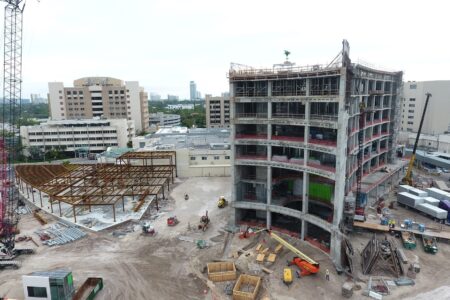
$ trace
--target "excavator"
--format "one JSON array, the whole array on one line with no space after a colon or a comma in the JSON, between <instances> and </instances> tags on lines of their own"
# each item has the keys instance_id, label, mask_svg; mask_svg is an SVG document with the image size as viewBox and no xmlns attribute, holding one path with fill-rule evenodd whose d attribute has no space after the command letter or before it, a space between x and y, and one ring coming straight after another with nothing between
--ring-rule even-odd
<instances>
[{"instance_id":1,"label":"excavator","mask_svg":"<svg viewBox=\"0 0 450 300\"><path fill-rule=\"evenodd\" d=\"M301 272L300 271L301 276L305 276L314 274L318 273L320 268L319 264L311 258L306 255L292 245L276 234L270 230L266 229L266 230L271 238L277 241L286 248L288 249L296 255L293 259L288 265L295 265L299 268ZM292 279L284 278L284 282L292 281ZM284 272L284 276L289 276L289 272ZM290 276L292 277L292 273Z\"/></svg>"},{"instance_id":2,"label":"excavator","mask_svg":"<svg viewBox=\"0 0 450 300\"><path fill-rule=\"evenodd\" d=\"M413 184L412 171L416 155L416 151L422 128L429 100L430 97L432 96L431 93L426 93L427 98L426 99L419 126L414 145L412 154L409 162L407 171L404 178L402 179L402 183L408 185L413 186Z\"/></svg>"}]
</instances>

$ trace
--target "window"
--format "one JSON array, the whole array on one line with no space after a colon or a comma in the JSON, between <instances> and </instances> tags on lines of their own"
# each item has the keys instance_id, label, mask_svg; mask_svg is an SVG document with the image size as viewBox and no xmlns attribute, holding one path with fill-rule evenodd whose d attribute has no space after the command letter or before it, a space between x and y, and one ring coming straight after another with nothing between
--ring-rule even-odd
<instances>
[{"instance_id":1,"label":"window","mask_svg":"<svg viewBox=\"0 0 450 300\"><path fill-rule=\"evenodd\" d=\"M417 99L414 98L409 98L409 101L413 102Z\"/></svg>"},{"instance_id":2,"label":"window","mask_svg":"<svg viewBox=\"0 0 450 300\"><path fill-rule=\"evenodd\" d=\"M415 104L409 104L409 107L415 107Z\"/></svg>"},{"instance_id":3,"label":"window","mask_svg":"<svg viewBox=\"0 0 450 300\"><path fill-rule=\"evenodd\" d=\"M190 160L194 161L195 159L196 161L196 157L192 156L191 155Z\"/></svg>"},{"instance_id":4,"label":"window","mask_svg":"<svg viewBox=\"0 0 450 300\"><path fill-rule=\"evenodd\" d=\"M413 125L413 122L409 121L406 123L409 125Z\"/></svg>"},{"instance_id":5,"label":"window","mask_svg":"<svg viewBox=\"0 0 450 300\"><path fill-rule=\"evenodd\" d=\"M207 157L206 156L202 156L202 160L207 160Z\"/></svg>"},{"instance_id":6,"label":"window","mask_svg":"<svg viewBox=\"0 0 450 300\"><path fill-rule=\"evenodd\" d=\"M408 119L414 119L414 116L408 116Z\"/></svg>"},{"instance_id":7,"label":"window","mask_svg":"<svg viewBox=\"0 0 450 300\"><path fill-rule=\"evenodd\" d=\"M414 110L408 110L409 113L414 113Z\"/></svg>"},{"instance_id":8,"label":"window","mask_svg":"<svg viewBox=\"0 0 450 300\"><path fill-rule=\"evenodd\" d=\"M230 156L225 156L225 159L228 160L230 159Z\"/></svg>"},{"instance_id":9,"label":"window","mask_svg":"<svg viewBox=\"0 0 450 300\"><path fill-rule=\"evenodd\" d=\"M410 84L409 88L410 86L410 89L416 89L417 88L417 84Z\"/></svg>"},{"instance_id":10,"label":"window","mask_svg":"<svg viewBox=\"0 0 450 300\"><path fill-rule=\"evenodd\" d=\"M221 158L218 156L214 156L214 160L219 160Z\"/></svg>"},{"instance_id":11,"label":"window","mask_svg":"<svg viewBox=\"0 0 450 300\"><path fill-rule=\"evenodd\" d=\"M27 288L28 296L30 297L43 298L47 298L47 291L45 287L36 287L28 286Z\"/></svg>"}]
</instances>

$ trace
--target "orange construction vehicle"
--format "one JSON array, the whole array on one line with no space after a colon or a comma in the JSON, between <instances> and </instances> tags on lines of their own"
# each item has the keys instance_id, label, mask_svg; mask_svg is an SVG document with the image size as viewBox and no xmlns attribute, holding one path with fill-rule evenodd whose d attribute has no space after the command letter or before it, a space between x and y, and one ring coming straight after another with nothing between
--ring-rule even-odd
<instances>
[{"instance_id":1,"label":"orange construction vehicle","mask_svg":"<svg viewBox=\"0 0 450 300\"><path fill-rule=\"evenodd\" d=\"M290 265L296 265L301 271L301 276L305 276L318 273L320 268L319 263L318 263L306 255L276 234L269 230L267 230L270 237L277 241L292 252L298 256L293 258L292 262L290 262Z\"/></svg>"}]
</instances>

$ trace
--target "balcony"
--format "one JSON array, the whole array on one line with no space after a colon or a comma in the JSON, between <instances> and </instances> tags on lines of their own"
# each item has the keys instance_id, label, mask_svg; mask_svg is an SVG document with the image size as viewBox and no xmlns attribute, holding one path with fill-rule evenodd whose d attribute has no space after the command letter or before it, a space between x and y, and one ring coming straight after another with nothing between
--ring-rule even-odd
<instances>
[{"instance_id":1,"label":"balcony","mask_svg":"<svg viewBox=\"0 0 450 300\"><path fill-rule=\"evenodd\" d=\"M267 113L236 113L236 118L241 119L245 119L243 118L250 119L255 119L253 118L260 119L267 119L268 115Z\"/></svg>"},{"instance_id":2,"label":"balcony","mask_svg":"<svg viewBox=\"0 0 450 300\"><path fill-rule=\"evenodd\" d=\"M320 162L312 162L308 161L307 164L308 167L314 168L330 172L335 173L336 171L335 167L334 167L327 165L320 164Z\"/></svg>"},{"instance_id":3,"label":"balcony","mask_svg":"<svg viewBox=\"0 0 450 300\"><path fill-rule=\"evenodd\" d=\"M299 142L304 142L304 137L286 136L277 135L273 135L271 139L274 140L286 141Z\"/></svg>"},{"instance_id":4,"label":"balcony","mask_svg":"<svg viewBox=\"0 0 450 300\"><path fill-rule=\"evenodd\" d=\"M236 159L243 160L267 160L267 155L265 154L236 154Z\"/></svg>"},{"instance_id":5,"label":"balcony","mask_svg":"<svg viewBox=\"0 0 450 300\"><path fill-rule=\"evenodd\" d=\"M246 134L236 133L235 138L238 139L249 139L266 140L267 138L267 134Z\"/></svg>"},{"instance_id":6,"label":"balcony","mask_svg":"<svg viewBox=\"0 0 450 300\"><path fill-rule=\"evenodd\" d=\"M292 119L300 119L304 120L305 118L305 114L300 114L282 113L273 113L272 116L274 118Z\"/></svg>"}]
</instances>

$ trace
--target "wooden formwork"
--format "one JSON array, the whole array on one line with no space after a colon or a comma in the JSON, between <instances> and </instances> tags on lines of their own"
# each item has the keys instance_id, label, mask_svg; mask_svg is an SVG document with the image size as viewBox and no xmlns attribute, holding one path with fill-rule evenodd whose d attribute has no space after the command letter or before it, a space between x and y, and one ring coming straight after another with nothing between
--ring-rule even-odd
<instances>
[{"instance_id":1,"label":"wooden formwork","mask_svg":"<svg viewBox=\"0 0 450 300\"><path fill-rule=\"evenodd\" d=\"M255 300L259 291L261 284L261 277L242 274L237 281L233 289L233 300Z\"/></svg>"},{"instance_id":2,"label":"wooden formwork","mask_svg":"<svg viewBox=\"0 0 450 300\"><path fill-rule=\"evenodd\" d=\"M236 272L236 268L234 262L216 262L214 263L208 263L207 266L208 279L214 282L228 281L235 280L237 276Z\"/></svg>"}]
</instances>

